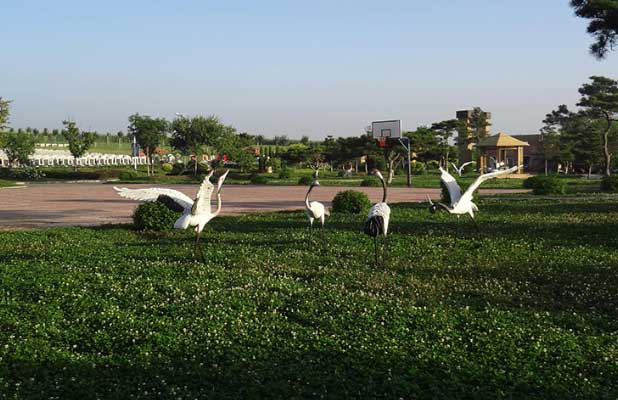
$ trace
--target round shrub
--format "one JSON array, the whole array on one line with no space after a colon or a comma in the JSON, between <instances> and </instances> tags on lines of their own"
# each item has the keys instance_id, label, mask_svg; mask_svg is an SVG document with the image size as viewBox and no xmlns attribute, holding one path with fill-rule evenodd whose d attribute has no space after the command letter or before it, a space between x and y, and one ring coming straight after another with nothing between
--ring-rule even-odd
<instances>
[{"instance_id":1,"label":"round shrub","mask_svg":"<svg viewBox=\"0 0 618 400\"><path fill-rule=\"evenodd\" d=\"M426 173L426 168L424 164L417 162L415 163L411 163L411 174L414 175L421 175Z\"/></svg>"},{"instance_id":2,"label":"round shrub","mask_svg":"<svg viewBox=\"0 0 618 400\"><path fill-rule=\"evenodd\" d=\"M606 176L602 179L601 184L601 190L605 192L610 192L614 193L618 192L618 176Z\"/></svg>"},{"instance_id":3,"label":"round shrub","mask_svg":"<svg viewBox=\"0 0 618 400\"><path fill-rule=\"evenodd\" d=\"M128 171L124 171L119 174L119 179L124 181L137 179L139 176L138 172L133 170L126 170Z\"/></svg>"},{"instance_id":4,"label":"round shrub","mask_svg":"<svg viewBox=\"0 0 618 400\"><path fill-rule=\"evenodd\" d=\"M262 175L254 174L250 176L250 182L253 184L259 184L261 185L268 184L269 180L268 177Z\"/></svg>"},{"instance_id":5,"label":"round shrub","mask_svg":"<svg viewBox=\"0 0 618 400\"><path fill-rule=\"evenodd\" d=\"M166 172L167 173L172 172L174 168L171 163L163 163L161 166L162 171Z\"/></svg>"},{"instance_id":6,"label":"round shrub","mask_svg":"<svg viewBox=\"0 0 618 400\"><path fill-rule=\"evenodd\" d=\"M365 187L372 187L381 186L381 182L376 178L372 177L366 177L361 181L360 186Z\"/></svg>"},{"instance_id":7,"label":"round shrub","mask_svg":"<svg viewBox=\"0 0 618 400\"><path fill-rule=\"evenodd\" d=\"M528 178L524 181L524 187L532 189L535 195L555 195L564 194L566 191L566 183L565 181L554 176L536 176Z\"/></svg>"},{"instance_id":8,"label":"round shrub","mask_svg":"<svg viewBox=\"0 0 618 400\"><path fill-rule=\"evenodd\" d=\"M279 179L288 179L292 178L293 174L291 169L287 168L282 168L279 173Z\"/></svg>"},{"instance_id":9,"label":"round shrub","mask_svg":"<svg viewBox=\"0 0 618 400\"><path fill-rule=\"evenodd\" d=\"M180 217L181 213L170 210L169 208L162 203L158 202L148 202L139 205L136 209L133 216L134 227L138 230L161 231L168 231L172 229L175 221Z\"/></svg>"},{"instance_id":10,"label":"round shrub","mask_svg":"<svg viewBox=\"0 0 618 400\"><path fill-rule=\"evenodd\" d=\"M437 160L431 160L427 162L428 167L432 168L433 169L438 169L439 165L440 167L440 162Z\"/></svg>"},{"instance_id":11,"label":"round shrub","mask_svg":"<svg viewBox=\"0 0 618 400\"><path fill-rule=\"evenodd\" d=\"M298 181L298 184L307 186L312 184L313 182L313 178L310 176L301 176Z\"/></svg>"},{"instance_id":12,"label":"round shrub","mask_svg":"<svg viewBox=\"0 0 618 400\"><path fill-rule=\"evenodd\" d=\"M371 204L366 194L358 191L350 190L337 193L332 202L333 210L335 212L351 214L359 214L365 212L369 208Z\"/></svg>"}]
</instances>

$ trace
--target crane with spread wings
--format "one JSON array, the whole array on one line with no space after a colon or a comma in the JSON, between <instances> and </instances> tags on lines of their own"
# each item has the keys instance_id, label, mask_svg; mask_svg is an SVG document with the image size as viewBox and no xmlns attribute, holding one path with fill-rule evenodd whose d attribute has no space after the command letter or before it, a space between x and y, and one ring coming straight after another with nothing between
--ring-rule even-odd
<instances>
[{"instance_id":1,"label":"crane with spread wings","mask_svg":"<svg viewBox=\"0 0 618 400\"><path fill-rule=\"evenodd\" d=\"M450 162L453 167L457 172L460 177L462 176L464 170L467 165L475 164L477 162L473 161L463 163L459 168L455 163Z\"/></svg>"},{"instance_id":2,"label":"crane with spread wings","mask_svg":"<svg viewBox=\"0 0 618 400\"><path fill-rule=\"evenodd\" d=\"M203 253L199 245L200 235L207 223L220 214L222 208L221 195L221 191L223 183L229 171L227 171L218 178L216 190L217 202L217 209L213 212L211 206L211 200L212 194L215 190L215 185L209 181L215 170L211 170L201 184L196 197L194 200L183 193L173 189L159 188L131 189L114 187L120 197L147 202L159 201L164 204L169 208L175 211L182 211L182 216L175 221L174 228L179 229L185 229L191 226L196 231L195 252L199 251L203 259Z\"/></svg>"},{"instance_id":3,"label":"crane with spread wings","mask_svg":"<svg viewBox=\"0 0 618 400\"><path fill-rule=\"evenodd\" d=\"M469 214L474 221L474 212L478 211L478 207L472 202L473 198L473 194L480 186L484 182L490 179L503 175L509 174L516 171L521 167L515 166L509 169L497 171L480 175L463 193L459 185L453 176L441 167L439 168L441 172L441 180L448 190L450 197L450 206L440 202L434 204L428 195L430 205L429 212L434 213L440 209L444 210L451 214L459 215Z\"/></svg>"}]
</instances>

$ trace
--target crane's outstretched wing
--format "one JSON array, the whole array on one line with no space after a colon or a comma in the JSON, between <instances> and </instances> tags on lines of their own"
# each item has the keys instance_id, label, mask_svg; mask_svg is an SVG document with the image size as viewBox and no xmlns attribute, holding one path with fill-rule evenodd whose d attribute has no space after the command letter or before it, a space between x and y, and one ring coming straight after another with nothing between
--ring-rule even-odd
<instances>
[{"instance_id":1,"label":"crane's outstretched wing","mask_svg":"<svg viewBox=\"0 0 618 400\"><path fill-rule=\"evenodd\" d=\"M194 215L210 213L211 211L210 199L214 190L214 185L209 181L214 172L214 168L205 178L201 184L192 208L190 212Z\"/></svg>"},{"instance_id":2,"label":"crane's outstretched wing","mask_svg":"<svg viewBox=\"0 0 618 400\"><path fill-rule=\"evenodd\" d=\"M451 201L451 205L452 205L458 202L462 195L461 193L461 189L454 177L449 173L441 167L438 168L441 172L441 179L448 189Z\"/></svg>"},{"instance_id":3,"label":"crane's outstretched wing","mask_svg":"<svg viewBox=\"0 0 618 400\"><path fill-rule=\"evenodd\" d=\"M472 201L474 191L484 182L495 177L512 173L516 171L521 167L515 166L505 170L501 170L481 175L468 187L466 191L461 197L462 201L467 200Z\"/></svg>"},{"instance_id":4,"label":"crane's outstretched wing","mask_svg":"<svg viewBox=\"0 0 618 400\"><path fill-rule=\"evenodd\" d=\"M183 193L172 189L158 188L134 189L114 187L118 195L122 197L134 200L149 202L153 202L158 200L160 196L167 197L180 206L184 210L190 209L194 201Z\"/></svg>"},{"instance_id":5,"label":"crane's outstretched wing","mask_svg":"<svg viewBox=\"0 0 618 400\"><path fill-rule=\"evenodd\" d=\"M451 162L452 167L453 165L454 170L458 172L459 174L460 172L460 170L459 169L455 163Z\"/></svg>"},{"instance_id":6,"label":"crane's outstretched wing","mask_svg":"<svg viewBox=\"0 0 618 400\"><path fill-rule=\"evenodd\" d=\"M477 162L473 161L468 161L470 162L467 162L461 165L460 169L462 170L468 165L474 164Z\"/></svg>"}]
</instances>

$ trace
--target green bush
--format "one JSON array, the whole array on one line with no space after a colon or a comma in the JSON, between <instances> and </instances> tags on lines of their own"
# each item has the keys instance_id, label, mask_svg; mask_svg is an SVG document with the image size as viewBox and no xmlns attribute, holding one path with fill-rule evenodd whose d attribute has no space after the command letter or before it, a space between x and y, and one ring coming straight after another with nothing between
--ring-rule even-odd
<instances>
[{"instance_id":1,"label":"green bush","mask_svg":"<svg viewBox=\"0 0 618 400\"><path fill-rule=\"evenodd\" d=\"M186 169L186 165L185 164L181 162L176 162L178 163L173 164L171 174L176 175L180 175L184 173Z\"/></svg>"},{"instance_id":2,"label":"green bush","mask_svg":"<svg viewBox=\"0 0 618 400\"><path fill-rule=\"evenodd\" d=\"M313 182L313 178L310 176L301 176L298 181L298 184L307 186L312 184Z\"/></svg>"},{"instance_id":3,"label":"green bush","mask_svg":"<svg viewBox=\"0 0 618 400\"><path fill-rule=\"evenodd\" d=\"M162 203L158 202L148 202L139 205L136 209L133 216L134 227L138 230L161 231L168 231L172 229L175 221L180 217L181 213L170 210L169 208Z\"/></svg>"},{"instance_id":4,"label":"green bush","mask_svg":"<svg viewBox=\"0 0 618 400\"><path fill-rule=\"evenodd\" d=\"M566 182L559 178L551 175L549 176L536 176L530 177L525 180L523 184L525 188L532 189L535 195L555 195L564 194L566 191Z\"/></svg>"},{"instance_id":5,"label":"green bush","mask_svg":"<svg viewBox=\"0 0 618 400\"><path fill-rule=\"evenodd\" d=\"M269 178L263 175L256 174L252 174L250 178L250 182L253 184L262 184L260 185L268 184L270 180Z\"/></svg>"},{"instance_id":6,"label":"green bush","mask_svg":"<svg viewBox=\"0 0 618 400\"><path fill-rule=\"evenodd\" d=\"M47 175L35 167L23 167L25 168L9 169L0 169L0 177L7 179L14 180L31 181L35 181L43 179Z\"/></svg>"},{"instance_id":7,"label":"green bush","mask_svg":"<svg viewBox=\"0 0 618 400\"><path fill-rule=\"evenodd\" d=\"M427 162L428 167L435 169L439 169L438 168L440 165L439 161L435 160L431 160Z\"/></svg>"},{"instance_id":8,"label":"green bush","mask_svg":"<svg viewBox=\"0 0 618 400\"><path fill-rule=\"evenodd\" d=\"M367 177L361 180L360 186L365 187L372 187L381 186L381 183L377 178L373 177Z\"/></svg>"},{"instance_id":9,"label":"green bush","mask_svg":"<svg viewBox=\"0 0 618 400\"><path fill-rule=\"evenodd\" d=\"M279 173L279 179L290 179L293 177L293 173L292 170L286 167L287 168L282 168Z\"/></svg>"},{"instance_id":10,"label":"green bush","mask_svg":"<svg viewBox=\"0 0 618 400\"><path fill-rule=\"evenodd\" d=\"M128 181L136 179L139 177L139 173L137 171L133 170L126 170L128 171L124 171L119 174L119 179L124 181Z\"/></svg>"},{"instance_id":11,"label":"green bush","mask_svg":"<svg viewBox=\"0 0 618 400\"><path fill-rule=\"evenodd\" d=\"M337 193L332 202L333 210L335 212L351 214L359 214L367 211L371 204L366 194L353 190L349 190Z\"/></svg>"},{"instance_id":12,"label":"green bush","mask_svg":"<svg viewBox=\"0 0 618 400\"><path fill-rule=\"evenodd\" d=\"M168 163L163 163L161 166L162 171L163 171L167 173L172 172L174 168L172 164Z\"/></svg>"},{"instance_id":13,"label":"green bush","mask_svg":"<svg viewBox=\"0 0 618 400\"><path fill-rule=\"evenodd\" d=\"M610 192L614 193L618 192L618 176L607 176L602 179L601 184L601 190L605 192Z\"/></svg>"},{"instance_id":14,"label":"green bush","mask_svg":"<svg viewBox=\"0 0 618 400\"><path fill-rule=\"evenodd\" d=\"M422 163L417 162L411 164L411 174L414 175L422 175L426 173L426 168L424 164Z\"/></svg>"}]
</instances>

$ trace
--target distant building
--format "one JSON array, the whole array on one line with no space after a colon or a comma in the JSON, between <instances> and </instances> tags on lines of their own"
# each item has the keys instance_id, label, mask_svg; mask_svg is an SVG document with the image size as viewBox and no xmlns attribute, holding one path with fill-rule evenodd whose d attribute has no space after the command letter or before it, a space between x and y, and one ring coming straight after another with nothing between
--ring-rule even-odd
<instances>
[{"instance_id":1,"label":"distant building","mask_svg":"<svg viewBox=\"0 0 618 400\"><path fill-rule=\"evenodd\" d=\"M545 162L543 146L543 137L541 134L507 135L502 133L503 141L507 137L529 144L522 147L524 172L537 173L544 171L545 166ZM458 133L457 144L458 148L459 162L477 161L477 168L480 168L479 154L471 125L471 119L473 110L462 110L456 112L456 118L461 121L467 129L463 130ZM486 120L489 123L482 134L479 135L486 147L492 140L483 140L483 138L497 138L499 135L491 136L491 112L483 112ZM490 151L489 159L485 161L485 167L489 167L491 163L491 158L498 155ZM516 160L518 158L516 153L504 158L504 161ZM462 137L463 131L466 134Z\"/></svg>"},{"instance_id":2,"label":"distant building","mask_svg":"<svg viewBox=\"0 0 618 400\"><path fill-rule=\"evenodd\" d=\"M545 167L545 159L543 145L543 136L540 134L527 134L523 135L512 135L512 137L527 143L530 145L524 149L524 155L523 159L524 169L527 172L536 173L543 172Z\"/></svg>"}]
</instances>

